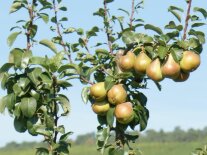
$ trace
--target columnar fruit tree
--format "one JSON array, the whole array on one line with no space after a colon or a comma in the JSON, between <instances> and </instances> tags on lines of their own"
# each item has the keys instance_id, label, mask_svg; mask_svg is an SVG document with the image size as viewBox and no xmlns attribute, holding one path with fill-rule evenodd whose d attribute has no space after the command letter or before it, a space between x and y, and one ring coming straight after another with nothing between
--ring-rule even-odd
<instances>
[{"instance_id":1,"label":"columnar fruit tree","mask_svg":"<svg viewBox=\"0 0 207 155\"><path fill-rule=\"evenodd\" d=\"M137 125L142 132L146 127L149 116L149 112L146 107L147 101L147 97L142 93L142 89L147 88L147 83L150 79L156 84L159 90L161 90L160 82L166 78L170 78L176 82L183 82L187 80L191 73L199 67L200 63L200 53L202 52L205 41L205 35L199 28L205 25L205 20L207 17L207 12L204 8L196 7L192 8L192 0L185 0L188 7L186 11L178 6L170 6L167 11L175 17L175 21L171 21L161 28L145 23L144 20L136 17L138 11L143 8L144 1L138 1L133 0L125 4L132 6L130 11L120 8L117 10L124 16L119 16L113 15L109 5L113 5L114 0L103 0L103 6L92 14L102 19L103 23L102 27L95 26L86 32L82 28L66 27L63 22L69 21L67 17L59 17L59 11L67 12L67 7L61 5L62 0L14 0L9 13L14 13L20 10L28 13L29 20L20 19L15 26L11 28L12 33L8 36L8 45L12 47L13 43L19 35L25 36L25 47L18 47L11 50L9 56L9 62L4 64L0 69L1 85L2 89L7 90L7 95L1 98L0 105L0 112L7 110L14 118L14 126L17 132L23 132L27 131L32 135L42 135L48 147L37 148L36 154L40 155L47 154L60 155L69 154L70 143L68 139L71 133L65 131L64 125L59 125L58 120L62 117L66 116L70 111L70 103L68 97L64 95L62 90L72 86L70 79L79 79L82 84L87 85L83 89L81 95L84 103L90 102L92 110L97 114L97 118L100 125L97 128L97 148L103 155L105 151L110 155L122 155L126 154L131 155L139 154L139 150L132 147L130 143L135 141L140 136L135 132L127 132L136 129ZM54 36L50 39L46 36L42 39L37 38L38 29L41 29L38 20L43 20L46 24L50 24L50 30ZM39 44L48 47L53 53L42 57L34 54L33 47ZM91 47L95 39L101 36L105 36L106 40L102 42L95 42L95 46ZM71 36L78 40L68 42L68 36ZM143 27L145 31L139 32ZM148 31L154 31L154 33L148 33ZM180 18L185 15L185 19Z\"/></svg>"}]
</instances>

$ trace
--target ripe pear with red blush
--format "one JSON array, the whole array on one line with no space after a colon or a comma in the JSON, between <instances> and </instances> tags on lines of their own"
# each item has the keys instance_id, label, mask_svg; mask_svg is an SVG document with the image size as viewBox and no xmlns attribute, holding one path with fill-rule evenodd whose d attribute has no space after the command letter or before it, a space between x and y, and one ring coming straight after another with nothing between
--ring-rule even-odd
<instances>
[{"instance_id":1,"label":"ripe pear with red blush","mask_svg":"<svg viewBox=\"0 0 207 155\"><path fill-rule=\"evenodd\" d=\"M161 66L163 76L173 79L175 79L179 76L180 72L180 66L174 59L171 53L170 55L169 53L169 57L168 55L166 62L162 65L162 68Z\"/></svg>"},{"instance_id":2,"label":"ripe pear with red blush","mask_svg":"<svg viewBox=\"0 0 207 155\"><path fill-rule=\"evenodd\" d=\"M123 88L122 84L117 84L119 85L114 85L108 92L107 94L108 100L112 105L115 105L125 102L127 97L127 93L125 89Z\"/></svg>"},{"instance_id":3,"label":"ripe pear with red blush","mask_svg":"<svg viewBox=\"0 0 207 155\"><path fill-rule=\"evenodd\" d=\"M186 72L191 72L198 68L200 64L200 55L196 54L195 52L189 51L184 51L183 53L183 57L180 62L180 66L183 71Z\"/></svg>"},{"instance_id":4,"label":"ripe pear with red blush","mask_svg":"<svg viewBox=\"0 0 207 155\"><path fill-rule=\"evenodd\" d=\"M128 51L130 52L127 52L127 54L123 56L121 56L119 61L119 65L122 71L131 71L129 70L133 69L135 60L135 56L133 52L132 51Z\"/></svg>"},{"instance_id":5,"label":"ripe pear with red blush","mask_svg":"<svg viewBox=\"0 0 207 155\"><path fill-rule=\"evenodd\" d=\"M145 52L141 51L137 56L135 60L134 67L134 68L137 73L146 74L146 69L150 64L152 60L149 58Z\"/></svg>"},{"instance_id":6,"label":"ripe pear with red blush","mask_svg":"<svg viewBox=\"0 0 207 155\"><path fill-rule=\"evenodd\" d=\"M116 118L119 123L123 124L127 124L131 122L134 118L134 114L133 107L131 102L124 102L126 103L122 103L116 106L114 113Z\"/></svg>"},{"instance_id":7,"label":"ripe pear with red blush","mask_svg":"<svg viewBox=\"0 0 207 155\"><path fill-rule=\"evenodd\" d=\"M147 76L153 80L154 81L159 82L163 80L164 78L162 74L161 65L159 58L155 58L157 59L153 60L147 68L146 71Z\"/></svg>"}]
</instances>

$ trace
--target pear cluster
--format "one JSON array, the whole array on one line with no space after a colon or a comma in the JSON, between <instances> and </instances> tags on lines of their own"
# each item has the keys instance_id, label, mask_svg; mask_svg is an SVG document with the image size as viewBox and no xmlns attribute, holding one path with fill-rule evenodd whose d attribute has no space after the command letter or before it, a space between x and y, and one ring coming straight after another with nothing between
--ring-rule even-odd
<instances>
[{"instance_id":1,"label":"pear cluster","mask_svg":"<svg viewBox=\"0 0 207 155\"><path fill-rule=\"evenodd\" d=\"M178 62L175 61L171 53L167 55L164 61L160 61L158 57L152 60L144 51L142 51L136 56L132 51L128 51L126 55L120 57L119 62L119 66L123 72L128 71L134 71L139 75L144 76L142 75L147 75L148 77L154 81L159 82L163 80L164 78L168 78L172 79L176 82L182 82L187 80L191 72L195 70L199 67L200 63L200 55L199 55L192 51L185 51L184 50L182 59Z\"/></svg>"},{"instance_id":2,"label":"pear cluster","mask_svg":"<svg viewBox=\"0 0 207 155\"><path fill-rule=\"evenodd\" d=\"M105 88L105 84L104 82L100 82L95 84L90 87L90 95L94 100L93 104L92 105L92 109L97 115L101 115L102 116L106 115L110 107L115 107L114 114L114 115L119 123L123 124L127 124L131 122L134 118L133 106L132 103L128 102L126 102L127 98L127 93L122 84L119 84L112 86L112 88L107 91Z\"/></svg>"}]
</instances>

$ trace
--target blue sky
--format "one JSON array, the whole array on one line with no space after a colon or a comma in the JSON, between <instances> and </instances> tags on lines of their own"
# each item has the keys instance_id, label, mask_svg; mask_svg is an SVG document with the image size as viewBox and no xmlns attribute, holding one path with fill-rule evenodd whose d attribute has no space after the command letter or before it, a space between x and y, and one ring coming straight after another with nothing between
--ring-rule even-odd
<instances>
[{"instance_id":1,"label":"blue sky","mask_svg":"<svg viewBox=\"0 0 207 155\"><path fill-rule=\"evenodd\" d=\"M202 128L207 125L205 119L207 115L206 111L207 107L206 99L207 95L205 94L207 86L207 68L206 70L207 62L206 56L207 46L205 43L203 54L201 54L201 66L196 71L192 73L188 81L183 83L176 83L167 79L161 82L163 90L159 92L153 82L149 82L148 89L143 91L148 98L147 106L150 111L150 117L147 129L153 128L157 130L161 129L168 130L173 130L175 126L179 126L184 129L193 128ZM82 86L76 80L74 83L75 87L69 89L66 93L69 97L71 101L72 109L71 114L66 118L62 119L60 123L65 125L67 130L74 132L73 139L76 135L97 130L96 129L97 124L96 115L91 111L90 104L84 105L81 100L80 95ZM90 28L94 25L100 24L101 20L96 17L93 17L92 14L96 9L102 5L102 1L92 0L88 1L88 3L84 3L80 0L63 0L65 5L69 6L68 12L66 16L69 16L70 25L67 27L82 27L86 29ZM171 14L167 12L168 6L173 5L181 6L182 8L186 9L186 5L184 1L178 0L157 1L149 0L145 0L145 8L138 16L144 18L146 23L154 24L160 27L165 24L170 20L174 19ZM12 2L11 0L6 2L2 0L0 0L0 53L0 66L8 60L9 49L6 43L7 36L10 34L9 30L15 23L18 19L26 17L24 11L17 14L9 15L9 9ZM13 119L6 112L4 115L0 115L0 121L1 125L0 134L1 139L0 142L0 147L11 141L15 141L19 142L24 141L42 140L42 137L33 137L28 134L21 134L16 132L13 126ZM125 8L130 8L130 0L128 2L121 0L116 0L116 3L110 6L115 10L120 7ZM47 38L53 35L47 30L48 26L40 28L43 33L38 33L38 38ZM193 0L193 6L207 6L206 0ZM25 39L20 37L14 45L14 47L25 47ZM36 54L40 54L39 50L48 50L43 47L35 47L34 50ZM207 28L203 27L204 32L207 34ZM1 92L1 96L5 94L2 90ZM139 30L143 31L145 30L141 29Z\"/></svg>"}]
</instances>

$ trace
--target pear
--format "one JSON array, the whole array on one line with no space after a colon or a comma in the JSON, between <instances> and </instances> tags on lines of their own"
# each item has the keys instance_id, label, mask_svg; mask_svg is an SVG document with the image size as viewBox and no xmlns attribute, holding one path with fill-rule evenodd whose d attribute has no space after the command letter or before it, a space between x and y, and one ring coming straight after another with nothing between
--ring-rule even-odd
<instances>
[{"instance_id":1,"label":"pear","mask_svg":"<svg viewBox=\"0 0 207 155\"><path fill-rule=\"evenodd\" d=\"M146 74L146 69L150 64L152 60L148 57L146 53L142 51L143 52L141 52L137 55L136 60L135 58L134 68L137 73Z\"/></svg>"},{"instance_id":2,"label":"pear","mask_svg":"<svg viewBox=\"0 0 207 155\"><path fill-rule=\"evenodd\" d=\"M167 59L167 60L162 67L161 66L163 76L173 79L175 79L179 76L180 72L180 66L174 59L172 55L173 54L169 54L168 58Z\"/></svg>"},{"instance_id":3,"label":"pear","mask_svg":"<svg viewBox=\"0 0 207 155\"><path fill-rule=\"evenodd\" d=\"M115 85L108 91L107 95L108 97L108 101L112 104L115 105L125 102L127 97L127 93L125 89L123 88L122 84L117 84L119 85Z\"/></svg>"},{"instance_id":4,"label":"pear","mask_svg":"<svg viewBox=\"0 0 207 155\"><path fill-rule=\"evenodd\" d=\"M126 102L124 103L118 104L115 109L114 113L116 118L119 123L123 124L127 124L131 122L134 118L134 114L133 107L131 102Z\"/></svg>"},{"instance_id":5,"label":"pear","mask_svg":"<svg viewBox=\"0 0 207 155\"><path fill-rule=\"evenodd\" d=\"M183 57L180 62L180 66L183 71L186 72L191 72L198 68L200 64L200 55L196 54L195 52L189 51L184 51L183 53Z\"/></svg>"},{"instance_id":6,"label":"pear","mask_svg":"<svg viewBox=\"0 0 207 155\"><path fill-rule=\"evenodd\" d=\"M100 101L104 100L107 94L107 91L106 91L104 82L98 82L100 83L93 84L90 88L90 94L94 100L95 99L96 101Z\"/></svg>"},{"instance_id":7,"label":"pear","mask_svg":"<svg viewBox=\"0 0 207 155\"><path fill-rule=\"evenodd\" d=\"M103 101L97 102L97 101L92 104L92 109L96 114L104 116L104 114L105 116L107 112L110 108L110 104L106 101L105 100Z\"/></svg>"},{"instance_id":8,"label":"pear","mask_svg":"<svg viewBox=\"0 0 207 155\"><path fill-rule=\"evenodd\" d=\"M176 82L183 82L187 80L189 78L190 74L189 72L185 72L181 71L179 75L176 79L173 80Z\"/></svg>"},{"instance_id":9,"label":"pear","mask_svg":"<svg viewBox=\"0 0 207 155\"><path fill-rule=\"evenodd\" d=\"M129 70L133 69L134 64L135 60L135 56L133 52L132 51L128 51L130 52L127 52L127 54L123 56L121 56L119 61L119 65L122 71L131 71Z\"/></svg>"},{"instance_id":10,"label":"pear","mask_svg":"<svg viewBox=\"0 0 207 155\"><path fill-rule=\"evenodd\" d=\"M157 57L155 60L153 60L147 68L146 71L147 76L153 80L157 82L162 81L164 78L162 74L160 61Z\"/></svg>"}]
</instances>

